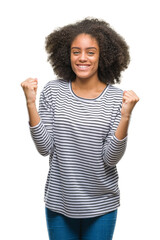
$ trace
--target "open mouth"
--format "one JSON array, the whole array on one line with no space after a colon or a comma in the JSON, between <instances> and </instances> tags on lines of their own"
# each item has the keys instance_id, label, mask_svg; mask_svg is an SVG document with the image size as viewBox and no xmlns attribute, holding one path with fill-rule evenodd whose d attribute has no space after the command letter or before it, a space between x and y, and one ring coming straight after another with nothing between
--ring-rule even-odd
<instances>
[{"instance_id":1,"label":"open mouth","mask_svg":"<svg viewBox=\"0 0 160 240\"><path fill-rule=\"evenodd\" d=\"M82 70L86 70L91 66L88 64L77 64L78 69Z\"/></svg>"}]
</instances>

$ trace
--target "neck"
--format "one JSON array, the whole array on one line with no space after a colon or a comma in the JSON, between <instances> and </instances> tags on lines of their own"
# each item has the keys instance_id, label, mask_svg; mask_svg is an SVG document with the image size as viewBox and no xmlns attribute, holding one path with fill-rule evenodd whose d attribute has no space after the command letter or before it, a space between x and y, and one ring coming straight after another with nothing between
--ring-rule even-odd
<instances>
[{"instance_id":1,"label":"neck","mask_svg":"<svg viewBox=\"0 0 160 240\"><path fill-rule=\"evenodd\" d=\"M87 90L85 91L90 90L97 88L97 87L101 82L98 77L96 78L90 78L88 79L84 78L86 79L78 78L78 76L74 82L74 85L78 88L82 90Z\"/></svg>"}]
</instances>

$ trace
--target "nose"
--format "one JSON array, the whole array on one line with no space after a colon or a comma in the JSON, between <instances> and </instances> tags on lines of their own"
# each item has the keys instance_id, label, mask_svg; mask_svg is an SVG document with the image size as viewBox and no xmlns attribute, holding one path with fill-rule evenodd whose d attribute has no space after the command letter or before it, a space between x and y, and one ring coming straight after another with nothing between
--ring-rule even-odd
<instances>
[{"instance_id":1,"label":"nose","mask_svg":"<svg viewBox=\"0 0 160 240\"><path fill-rule=\"evenodd\" d=\"M79 61L83 62L87 61L86 53L85 52L81 52L80 56L79 57Z\"/></svg>"}]
</instances>

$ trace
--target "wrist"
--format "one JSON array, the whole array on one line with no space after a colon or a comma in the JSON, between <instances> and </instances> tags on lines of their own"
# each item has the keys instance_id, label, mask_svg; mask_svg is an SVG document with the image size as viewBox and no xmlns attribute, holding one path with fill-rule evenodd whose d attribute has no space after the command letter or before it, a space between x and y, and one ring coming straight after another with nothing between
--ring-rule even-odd
<instances>
[{"instance_id":1,"label":"wrist","mask_svg":"<svg viewBox=\"0 0 160 240\"><path fill-rule=\"evenodd\" d=\"M130 121L131 115L132 114L124 114L126 115L121 115L121 120L126 121Z\"/></svg>"},{"instance_id":2,"label":"wrist","mask_svg":"<svg viewBox=\"0 0 160 240\"><path fill-rule=\"evenodd\" d=\"M27 102L27 106L28 108L32 108L36 106L36 103L34 102Z\"/></svg>"}]
</instances>

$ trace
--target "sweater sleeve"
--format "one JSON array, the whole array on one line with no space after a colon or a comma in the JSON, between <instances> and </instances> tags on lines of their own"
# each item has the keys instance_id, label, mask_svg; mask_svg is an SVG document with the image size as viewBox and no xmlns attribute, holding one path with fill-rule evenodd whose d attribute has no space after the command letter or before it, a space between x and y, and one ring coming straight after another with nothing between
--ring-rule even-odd
<instances>
[{"instance_id":1,"label":"sweater sleeve","mask_svg":"<svg viewBox=\"0 0 160 240\"><path fill-rule=\"evenodd\" d=\"M127 141L127 135L124 139L120 140L116 138L115 133L120 121L121 117L121 106L120 106L117 113L112 125L108 134L105 139L103 149L103 159L105 163L109 166L114 167L120 160L124 154L126 149Z\"/></svg>"},{"instance_id":2,"label":"sweater sleeve","mask_svg":"<svg viewBox=\"0 0 160 240\"><path fill-rule=\"evenodd\" d=\"M30 126L30 130L32 138L38 151L41 155L46 156L50 154L53 150L54 149L53 134L53 104L51 94L52 96L51 90L49 84L47 84L44 88L40 95L39 107L40 123L33 127Z\"/></svg>"}]
</instances>

